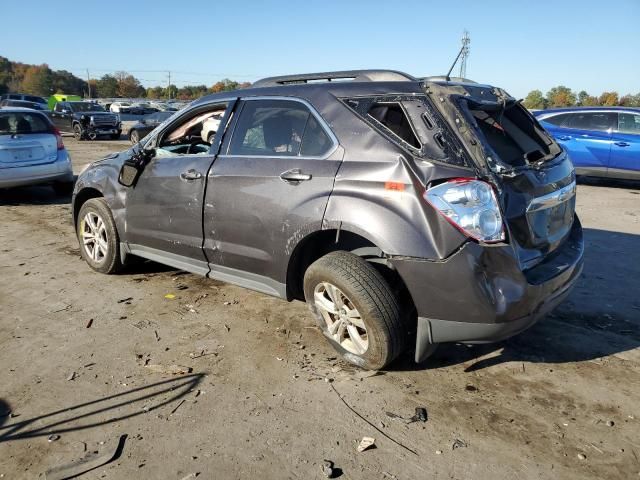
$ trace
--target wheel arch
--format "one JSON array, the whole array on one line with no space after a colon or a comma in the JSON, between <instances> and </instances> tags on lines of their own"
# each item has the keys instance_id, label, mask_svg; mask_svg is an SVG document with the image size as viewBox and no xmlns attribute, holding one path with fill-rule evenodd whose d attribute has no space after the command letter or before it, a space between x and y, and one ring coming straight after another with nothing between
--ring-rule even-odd
<instances>
[{"instance_id":1,"label":"wheel arch","mask_svg":"<svg viewBox=\"0 0 640 480\"><path fill-rule=\"evenodd\" d=\"M414 302L403 280L387 259L387 255L367 233L350 226L340 226L340 228L330 228L317 231L309 234L298 243L290 255L286 275L286 284L287 300L291 301L295 299L304 301L304 275L308 267L319 258L333 251L344 250L359 256L374 265L376 269L380 271L388 282L397 288L397 293L413 307Z\"/></svg>"},{"instance_id":2,"label":"wheel arch","mask_svg":"<svg viewBox=\"0 0 640 480\"><path fill-rule=\"evenodd\" d=\"M74 225L77 225L78 214L83 204L89 200L93 198L99 198L104 197L103 193L95 188L91 187L82 188L75 196L73 203L73 217Z\"/></svg>"}]
</instances>

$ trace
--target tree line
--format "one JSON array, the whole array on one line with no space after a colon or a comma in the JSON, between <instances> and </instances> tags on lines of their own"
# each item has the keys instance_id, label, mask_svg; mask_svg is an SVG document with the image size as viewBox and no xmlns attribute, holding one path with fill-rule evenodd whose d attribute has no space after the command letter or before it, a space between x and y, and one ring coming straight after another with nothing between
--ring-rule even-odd
<instances>
[{"instance_id":1,"label":"tree line","mask_svg":"<svg viewBox=\"0 0 640 480\"><path fill-rule=\"evenodd\" d=\"M37 65L31 65L18 62L13 62L4 57L0 56L0 94L12 92L30 94L47 97L55 93L62 93L78 95L85 97L118 98L128 98L171 99L191 100L207 94L233 90L250 86L249 82L240 83L229 79L224 79L215 83L209 87L205 85L186 85L179 88L175 84L145 88L136 77L125 71L119 71L112 74L106 74L99 78L86 81L65 70L51 70L47 64Z\"/></svg>"},{"instance_id":2,"label":"tree line","mask_svg":"<svg viewBox=\"0 0 640 480\"><path fill-rule=\"evenodd\" d=\"M522 105L529 109L541 109L578 106L615 106L640 107L640 92L634 95L628 94L621 96L616 91L607 91L598 96L594 96L583 90L575 94L570 88L561 85L551 88L545 96L540 90L532 90L526 97Z\"/></svg>"}]
</instances>

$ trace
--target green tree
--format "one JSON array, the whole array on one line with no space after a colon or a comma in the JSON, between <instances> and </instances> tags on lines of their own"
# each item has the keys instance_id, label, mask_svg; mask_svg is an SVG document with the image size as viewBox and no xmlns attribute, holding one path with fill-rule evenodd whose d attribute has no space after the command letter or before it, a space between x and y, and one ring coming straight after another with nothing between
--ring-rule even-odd
<instances>
[{"instance_id":1,"label":"green tree","mask_svg":"<svg viewBox=\"0 0 640 480\"><path fill-rule=\"evenodd\" d=\"M628 94L621 97L619 103L621 106L630 107L640 107L640 93L639 93L635 95Z\"/></svg>"},{"instance_id":2,"label":"green tree","mask_svg":"<svg viewBox=\"0 0 640 480\"><path fill-rule=\"evenodd\" d=\"M169 85L169 86L164 89L163 90L163 97L166 98L173 99L177 97L177 95L178 89L176 85L172 84Z\"/></svg>"},{"instance_id":3,"label":"green tree","mask_svg":"<svg viewBox=\"0 0 640 480\"><path fill-rule=\"evenodd\" d=\"M574 93L567 87L561 85L550 89L546 96L549 107L561 107L574 106L576 103L576 97Z\"/></svg>"},{"instance_id":4,"label":"green tree","mask_svg":"<svg viewBox=\"0 0 640 480\"><path fill-rule=\"evenodd\" d=\"M583 99L581 105L584 106L599 106L600 104L598 98L590 95L589 95Z\"/></svg>"},{"instance_id":5,"label":"green tree","mask_svg":"<svg viewBox=\"0 0 640 480\"><path fill-rule=\"evenodd\" d=\"M40 66L31 66L26 69L21 86L21 90L25 93L37 95L48 96L52 93L52 78L50 69L45 64Z\"/></svg>"},{"instance_id":6,"label":"green tree","mask_svg":"<svg viewBox=\"0 0 640 480\"><path fill-rule=\"evenodd\" d=\"M524 106L528 109L545 109L547 104L546 100L543 95L543 93L539 90L532 90L527 96L523 102Z\"/></svg>"},{"instance_id":7,"label":"green tree","mask_svg":"<svg viewBox=\"0 0 640 480\"><path fill-rule=\"evenodd\" d=\"M113 98L117 96L118 81L113 75L107 74L98 79L96 83L97 95L98 97L107 98Z\"/></svg>"}]
</instances>

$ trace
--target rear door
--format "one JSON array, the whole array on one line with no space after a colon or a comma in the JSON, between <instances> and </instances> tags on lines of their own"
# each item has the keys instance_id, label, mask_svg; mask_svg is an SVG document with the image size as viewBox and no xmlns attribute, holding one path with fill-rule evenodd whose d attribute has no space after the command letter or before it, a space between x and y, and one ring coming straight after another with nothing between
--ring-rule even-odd
<instances>
[{"instance_id":1,"label":"rear door","mask_svg":"<svg viewBox=\"0 0 640 480\"><path fill-rule=\"evenodd\" d=\"M612 134L613 143L611 149L611 157L609 167L609 177L632 178L640 178L640 114L628 112L618 112L618 124L616 129Z\"/></svg>"},{"instance_id":2,"label":"rear door","mask_svg":"<svg viewBox=\"0 0 640 480\"><path fill-rule=\"evenodd\" d=\"M66 102L57 102L51 114L51 118L54 124L60 131L69 133L72 132L71 123L71 119L72 113L69 104Z\"/></svg>"},{"instance_id":3,"label":"rear door","mask_svg":"<svg viewBox=\"0 0 640 480\"><path fill-rule=\"evenodd\" d=\"M601 176L606 176L613 141L612 136L612 131L617 124L617 114L613 112L593 111L578 111L571 113L567 120L563 123L562 131L556 134L555 139L566 148L579 174Z\"/></svg>"},{"instance_id":4,"label":"rear door","mask_svg":"<svg viewBox=\"0 0 640 480\"><path fill-rule=\"evenodd\" d=\"M212 276L238 275L256 280L247 286L274 294L280 293L263 287L272 280L281 284L285 281L287 260L297 242L307 234L321 229L324 212L342 156L342 151L334 135L316 111L306 102L290 98L249 98L242 101L238 108L231 136L227 135L221 154L217 158L209 174L204 213L205 252L211 264Z\"/></svg>"}]
</instances>

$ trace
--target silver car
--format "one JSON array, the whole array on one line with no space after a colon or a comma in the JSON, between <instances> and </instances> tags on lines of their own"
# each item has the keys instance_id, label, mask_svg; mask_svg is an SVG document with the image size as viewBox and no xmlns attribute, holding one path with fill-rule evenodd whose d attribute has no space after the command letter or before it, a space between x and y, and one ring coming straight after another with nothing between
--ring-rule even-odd
<instances>
[{"instance_id":1,"label":"silver car","mask_svg":"<svg viewBox=\"0 0 640 480\"><path fill-rule=\"evenodd\" d=\"M74 179L70 157L64 146L60 133L51 122L46 115L35 110L24 108L2 108L0 112L0 188L50 183L58 194L70 194L73 188Z\"/></svg>"}]
</instances>

